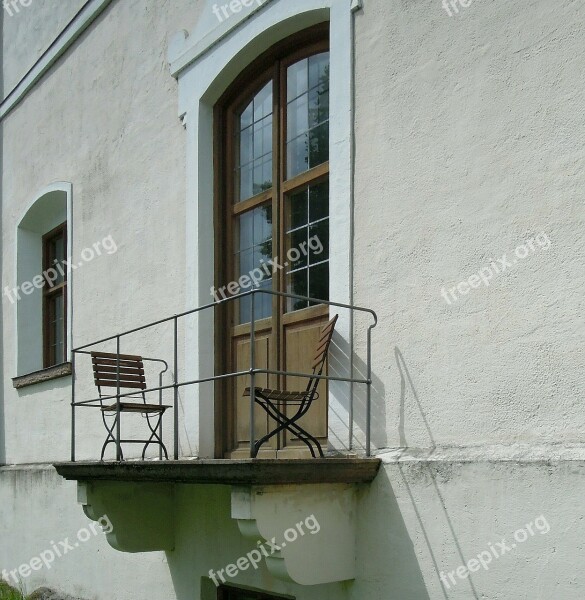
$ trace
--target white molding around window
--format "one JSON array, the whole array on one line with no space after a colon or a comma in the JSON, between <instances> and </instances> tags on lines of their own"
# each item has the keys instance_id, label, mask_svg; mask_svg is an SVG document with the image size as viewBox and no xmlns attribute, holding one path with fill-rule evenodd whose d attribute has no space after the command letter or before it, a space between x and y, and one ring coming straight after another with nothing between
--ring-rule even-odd
<instances>
[{"instance_id":1,"label":"white molding around window","mask_svg":"<svg viewBox=\"0 0 585 600\"><path fill-rule=\"evenodd\" d=\"M67 225L67 245L66 254L67 258L72 257L72 242L73 238L72 221L72 203L73 187L70 182L54 182L41 190L35 195L17 223L15 235L17 242L14 270L15 275L14 288L38 275L42 275L42 235L65 221ZM43 366L42 350L43 346L41 293L29 295L20 294L22 298L14 303L14 313L16 337L16 357L17 377L41 370ZM72 298L73 284L71 267L67 266L67 299L66 362L70 361L72 342Z\"/></svg>"},{"instance_id":2,"label":"white molding around window","mask_svg":"<svg viewBox=\"0 0 585 600\"><path fill-rule=\"evenodd\" d=\"M360 4L352 0L269 0L221 23L210 13L213 3L208 1L207 14L202 15L199 27L190 36L181 31L171 42L168 55L172 74L177 77L179 86L179 116L183 118L187 133L186 232L187 276L186 303L188 309L211 302L210 288L214 285L213 204L213 108L221 95L245 67L277 42L310 26L329 21L331 53L330 88L330 221L331 227L330 296L333 301L351 303L352 141L352 92L353 12ZM185 393L185 431L192 432L182 442L182 447L201 457L214 457L214 412L212 387L201 386ZM214 372L213 333L213 314L195 317L186 331L187 380L208 376ZM329 412L330 441L337 449L348 449L348 422L350 395L347 389L336 392L332 384ZM350 322L348 317L340 320L337 329L349 346Z\"/></svg>"}]
</instances>

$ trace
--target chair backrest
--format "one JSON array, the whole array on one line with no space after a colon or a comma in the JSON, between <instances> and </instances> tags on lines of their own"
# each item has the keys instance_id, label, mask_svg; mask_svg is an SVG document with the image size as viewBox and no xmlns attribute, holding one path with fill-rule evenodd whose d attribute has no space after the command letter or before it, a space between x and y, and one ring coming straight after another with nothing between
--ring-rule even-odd
<instances>
[{"instance_id":1,"label":"chair backrest","mask_svg":"<svg viewBox=\"0 0 585 600\"><path fill-rule=\"evenodd\" d=\"M91 352L94 380L95 384L98 388L105 387L112 387L117 388L119 379L120 388L146 389L146 383L142 356L95 352ZM119 377L118 374L118 363L119 365Z\"/></svg>"},{"instance_id":2,"label":"chair backrest","mask_svg":"<svg viewBox=\"0 0 585 600\"><path fill-rule=\"evenodd\" d=\"M316 375L322 375L327 358L329 349L334 331L335 325L338 319L338 315L335 315L321 330L312 364L313 374ZM311 378L308 383L307 389L315 392L320 380Z\"/></svg>"}]
</instances>

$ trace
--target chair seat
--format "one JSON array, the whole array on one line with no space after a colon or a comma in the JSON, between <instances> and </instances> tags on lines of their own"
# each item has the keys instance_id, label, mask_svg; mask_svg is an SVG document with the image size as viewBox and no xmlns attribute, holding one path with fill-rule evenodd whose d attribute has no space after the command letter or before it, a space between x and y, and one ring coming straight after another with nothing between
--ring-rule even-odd
<instances>
[{"instance_id":1,"label":"chair seat","mask_svg":"<svg viewBox=\"0 0 585 600\"><path fill-rule=\"evenodd\" d=\"M298 402L304 400L310 393L306 391L300 392L279 390L266 388L255 387L255 391L262 397L271 400L283 402ZM250 396L250 386L244 390L244 396Z\"/></svg>"},{"instance_id":2,"label":"chair seat","mask_svg":"<svg viewBox=\"0 0 585 600\"><path fill-rule=\"evenodd\" d=\"M166 405L152 404L120 402L120 412L132 412L148 414L164 413L170 406ZM106 407L102 407L102 412L117 412L117 404L113 404Z\"/></svg>"}]
</instances>

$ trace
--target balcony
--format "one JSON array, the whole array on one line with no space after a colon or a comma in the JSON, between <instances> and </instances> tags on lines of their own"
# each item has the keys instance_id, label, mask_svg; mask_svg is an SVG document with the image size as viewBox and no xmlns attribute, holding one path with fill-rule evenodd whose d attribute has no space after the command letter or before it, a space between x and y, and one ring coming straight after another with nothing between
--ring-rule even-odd
<instances>
[{"instance_id":1,"label":"balcony","mask_svg":"<svg viewBox=\"0 0 585 600\"><path fill-rule=\"evenodd\" d=\"M308 515L320 515L322 534L312 544L312 549L283 549L266 564L273 574L306 584L324 583L352 579L354 575L355 518L356 494L359 486L371 483L378 472L380 461L371 457L371 337L378 318L371 309L265 290L255 289L79 347L72 351L74 374L71 405L71 461L54 465L64 479L78 481L78 498L88 517L97 520L106 513L115 527L107 539L114 548L127 552L172 551L174 546L175 489L183 485L229 486L231 490L231 514L244 536L267 540L280 536L292 518L304 519ZM361 457L348 445L349 453L329 452L327 456L312 458L217 458L185 457L180 438L187 425L181 422L181 412L190 400L189 390L198 390L198 401L214 402L214 385L245 377L250 396L238 402L249 402L249 457L258 452L258 418L256 394L267 391L257 385L269 379L283 381L290 378L315 382L312 390L325 385L363 386L365 390L365 439ZM352 364L344 374L339 368L309 372L289 371L259 367L256 352L259 327L256 307L261 293L277 301L299 300L309 305L327 305L330 311L346 311L352 323L356 312L369 320L365 329L366 358L364 375L356 378ZM186 358L180 359L180 347L189 348L189 331L202 315L216 315L226 304L244 300L249 303L249 368L196 377L180 376L188 371ZM107 433L101 456L111 448L115 453L115 460L78 460L78 445L87 438L96 439L93 430L80 426L80 420L87 415L86 409L94 409L92 414L101 414ZM155 415L155 422L147 421L151 434L148 439L135 439L135 435L122 435L125 402L136 397ZM154 329L161 351L166 349L172 360L123 354L130 348L136 352L135 336ZM85 377L83 371L92 362L96 386L106 378L113 392L104 394L100 386L98 396L88 390L91 377ZM144 445L142 456L124 460L124 449L135 442ZM312 444L299 433L305 430L299 426L294 432L310 449ZM324 565L317 574L309 567L317 560ZM168 339L157 333L162 326L171 329ZM144 373L148 371L156 386L147 387ZM335 320L323 330L332 338ZM287 420L274 422L280 430L287 429ZM106 363L106 374L96 371ZM123 391L127 385L133 385L132 392ZM173 424L169 431L165 425L170 419ZM322 341L326 354L330 346ZM108 425L105 414L112 419Z\"/></svg>"}]
</instances>

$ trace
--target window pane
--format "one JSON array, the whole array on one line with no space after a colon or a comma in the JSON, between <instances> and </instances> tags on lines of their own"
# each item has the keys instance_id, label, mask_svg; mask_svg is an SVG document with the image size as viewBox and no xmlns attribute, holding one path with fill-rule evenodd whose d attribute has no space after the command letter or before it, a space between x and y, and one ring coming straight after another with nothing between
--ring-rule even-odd
<instances>
[{"instance_id":1,"label":"window pane","mask_svg":"<svg viewBox=\"0 0 585 600\"><path fill-rule=\"evenodd\" d=\"M315 298L322 300L329 300L329 272L328 263L323 263L309 269L309 296Z\"/></svg>"},{"instance_id":2,"label":"window pane","mask_svg":"<svg viewBox=\"0 0 585 600\"><path fill-rule=\"evenodd\" d=\"M241 281L242 286L237 293L241 293L249 290L256 286L262 289L272 289L272 268L268 263L272 258L272 207L268 204L244 213L237 218L239 237L239 249L236 253L235 260L235 279ZM255 319L268 317L271 313L272 297L268 294L256 294L254 299ZM247 296L239 300L239 323L245 323L250 321L251 297Z\"/></svg>"},{"instance_id":3,"label":"window pane","mask_svg":"<svg viewBox=\"0 0 585 600\"><path fill-rule=\"evenodd\" d=\"M289 102L302 95L308 91L308 59L304 59L292 65L288 68L287 75L287 101Z\"/></svg>"},{"instance_id":4,"label":"window pane","mask_svg":"<svg viewBox=\"0 0 585 600\"><path fill-rule=\"evenodd\" d=\"M62 292L58 292L46 299L46 307L47 331L48 338L46 342L48 353L46 366L52 366L64 362L65 358L65 325L64 302L64 297Z\"/></svg>"},{"instance_id":5,"label":"window pane","mask_svg":"<svg viewBox=\"0 0 585 600\"><path fill-rule=\"evenodd\" d=\"M63 232L57 234L53 237L47 240L45 263L48 268L55 268L55 265L63 265L63 262L66 258L65 238ZM55 269L57 275L49 285L51 288L64 282L64 274L60 274L65 269Z\"/></svg>"},{"instance_id":6,"label":"window pane","mask_svg":"<svg viewBox=\"0 0 585 600\"><path fill-rule=\"evenodd\" d=\"M329 181L310 186L304 190L286 198L285 220L286 226L286 248L287 254L286 271L287 293L327 300L329 285ZM289 299L287 306L287 311L298 310L309 306L308 301Z\"/></svg>"},{"instance_id":7,"label":"window pane","mask_svg":"<svg viewBox=\"0 0 585 600\"><path fill-rule=\"evenodd\" d=\"M287 179L293 177L328 160L329 152L329 53L325 52L308 58L298 62L287 69Z\"/></svg>"},{"instance_id":8,"label":"window pane","mask_svg":"<svg viewBox=\"0 0 585 600\"><path fill-rule=\"evenodd\" d=\"M236 125L236 144L237 152L235 168L235 176L236 202L247 199L272 187L273 113L272 81L269 81L259 92L241 114Z\"/></svg>"}]
</instances>

